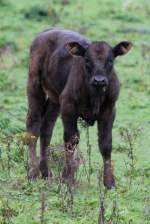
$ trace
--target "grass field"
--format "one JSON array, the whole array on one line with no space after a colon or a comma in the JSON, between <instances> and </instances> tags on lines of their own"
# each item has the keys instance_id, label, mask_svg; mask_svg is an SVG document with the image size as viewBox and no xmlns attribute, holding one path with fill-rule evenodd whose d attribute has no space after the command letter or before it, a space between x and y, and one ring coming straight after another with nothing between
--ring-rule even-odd
<instances>
[{"instance_id":1,"label":"grass field","mask_svg":"<svg viewBox=\"0 0 150 224\"><path fill-rule=\"evenodd\" d=\"M103 207L105 224L150 224L150 103L150 5L148 0L82 0L71 1L55 0L28 0L24 1L16 0L0 0L0 224L77 224L93 224L97 223L100 211L99 206ZM80 149L84 161L81 165L78 172L78 184L74 193L74 198L73 207L70 206L68 198L64 199L66 188L61 193L59 188L58 167L58 161L54 165L53 171L55 175L52 183L39 179L38 181L31 183L26 179L27 171L27 147L23 140L23 134L25 131L25 124L27 108L26 87L26 82L27 78L29 49L31 42L37 33L51 26L56 26L79 31L93 40L104 40L113 45L117 44L119 41L126 40L132 41L134 45L130 53L123 57L118 58L115 66L122 85L119 99L117 105L117 117L114 125L113 134L113 161L117 185L116 189L106 192L101 183L100 175L102 167L101 157L98 150L96 125L89 128L89 138L92 152L91 157L91 163L90 184L88 172L89 167L88 162L87 130L80 125L81 136ZM55 146L63 143L62 139L63 133L61 121L59 118L55 128L52 140L52 145Z\"/></svg>"}]
</instances>

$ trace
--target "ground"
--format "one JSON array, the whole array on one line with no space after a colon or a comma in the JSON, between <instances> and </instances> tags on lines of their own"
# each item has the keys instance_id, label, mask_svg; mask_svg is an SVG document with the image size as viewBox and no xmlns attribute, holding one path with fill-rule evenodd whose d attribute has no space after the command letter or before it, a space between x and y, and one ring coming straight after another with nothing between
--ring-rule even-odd
<instances>
[{"instance_id":1,"label":"ground","mask_svg":"<svg viewBox=\"0 0 150 224\"><path fill-rule=\"evenodd\" d=\"M0 184L1 188L0 195L0 224L8 223L19 224L36 224L40 223L59 224L93 224L97 223L98 217L104 213L105 223L134 224L150 224L150 167L149 163L150 149L150 65L150 29L149 25L150 17L150 5L148 0L119 0L115 1L109 0L78 0L74 1L60 0L47 0L43 1L37 0L27 1L13 0L0 0L0 105ZM88 141L88 130L79 123L81 134L80 150L83 158L77 176L78 183L75 188L73 206L65 197L66 188L60 184L59 171L61 167L59 160L59 155L54 155L53 168L54 175L53 182L40 180L32 183L27 181L27 148L24 135L27 108L26 87L28 64L29 48L32 40L37 33L52 26L56 26L79 31L93 40L103 40L113 45L117 44L119 41L126 40L132 41L133 47L129 54L123 57L118 58L115 65L120 80L122 84L120 95L117 105L117 115L113 132L113 153L112 157L117 186L116 188L108 192L105 191L101 182L101 177L102 163L97 144L97 135L96 126L89 128L89 144ZM62 144L62 126L60 118L55 127L52 144L55 149L57 145ZM90 159L92 164L89 164L89 145L90 143L91 154Z\"/></svg>"}]
</instances>

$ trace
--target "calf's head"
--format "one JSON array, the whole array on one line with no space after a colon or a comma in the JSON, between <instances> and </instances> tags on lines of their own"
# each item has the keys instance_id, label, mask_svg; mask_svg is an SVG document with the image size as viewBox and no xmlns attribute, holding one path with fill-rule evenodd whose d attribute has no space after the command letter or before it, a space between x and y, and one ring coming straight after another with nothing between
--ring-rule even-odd
<instances>
[{"instance_id":1,"label":"calf's head","mask_svg":"<svg viewBox=\"0 0 150 224\"><path fill-rule=\"evenodd\" d=\"M67 44L67 48L72 56L82 56L85 60L86 76L89 84L92 88L101 90L105 91L109 84L109 82L111 78L111 73L112 75L114 61L117 56L124 55L129 51L132 46L132 43L130 42L125 41L121 42L112 48L110 45L105 42L101 41L96 41L98 42L93 42L89 44L87 48L83 47L80 43L76 42L72 42Z\"/></svg>"}]
</instances>

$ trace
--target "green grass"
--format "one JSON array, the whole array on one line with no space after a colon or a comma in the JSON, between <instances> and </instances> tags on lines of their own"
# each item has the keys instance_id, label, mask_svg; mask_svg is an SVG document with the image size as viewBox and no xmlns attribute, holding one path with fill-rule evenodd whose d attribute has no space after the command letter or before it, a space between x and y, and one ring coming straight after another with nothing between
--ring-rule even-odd
<instances>
[{"instance_id":1,"label":"green grass","mask_svg":"<svg viewBox=\"0 0 150 224\"><path fill-rule=\"evenodd\" d=\"M37 33L49 27L54 26L62 27L81 32L93 40L104 40L114 45L123 40L129 40L133 42L134 46L128 55L118 58L115 66L122 85L119 99L117 105L117 116L114 127L113 134L113 159L117 184L117 188L109 192L105 193L105 216L107 223L111 219L115 220L115 217L111 218L113 202L117 202L117 209L119 220L118 224L150 224L150 167L149 163L150 151L150 65L150 30L149 26L150 16L150 6L148 0L126 1L120 0L116 1L108 0L85 0L68 1L70 2L63 6L62 1L36 0L29 1L11 0L0 0L0 79L0 184L1 188L0 195L0 224L8 223L19 224L36 224L41 223L40 219L41 215L41 192L45 193L45 202L44 223L55 224L93 224L97 223L99 212L99 199L98 174L102 164L97 144L97 136L96 125L90 128L90 142L92 150L92 164L91 185L88 184L85 168L88 169L88 162L80 166L79 175L80 173L79 183L74 195L74 205L72 211L65 211L61 203L58 187L58 183L56 180L51 183L40 180L34 183L28 183L26 175L27 147L22 144L18 139L18 135L25 131L25 124L27 108L26 89L26 85L28 66L28 53L31 42ZM131 134L131 139L133 144L134 162L134 170L131 169L131 160L129 154L129 142L122 138L120 134L120 130L129 130ZM59 119L55 128L52 143L53 145L62 144L62 137L63 133L61 121ZM86 130L80 127L81 133L80 149L86 162L87 160ZM140 130L134 138L134 132L138 129ZM40 9L45 14L39 15ZM131 177L132 181L131 187L129 183ZM102 187L102 195L105 191Z\"/></svg>"}]
</instances>

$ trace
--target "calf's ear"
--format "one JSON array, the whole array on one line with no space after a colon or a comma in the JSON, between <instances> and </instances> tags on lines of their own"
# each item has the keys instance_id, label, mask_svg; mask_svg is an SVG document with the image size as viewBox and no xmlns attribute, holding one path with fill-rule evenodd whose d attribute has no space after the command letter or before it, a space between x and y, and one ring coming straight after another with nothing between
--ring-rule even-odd
<instances>
[{"instance_id":1,"label":"calf's ear","mask_svg":"<svg viewBox=\"0 0 150 224\"><path fill-rule=\"evenodd\" d=\"M69 42L71 43L67 43L66 46L67 49L71 55L80 56L84 56L84 55L86 51L86 49L78 43L76 42Z\"/></svg>"},{"instance_id":2,"label":"calf's ear","mask_svg":"<svg viewBox=\"0 0 150 224\"><path fill-rule=\"evenodd\" d=\"M128 51L132 48L133 44L130 42L124 41L122 42L121 42L114 47L113 50L114 56L116 57L120 55L124 55L128 53Z\"/></svg>"}]
</instances>

